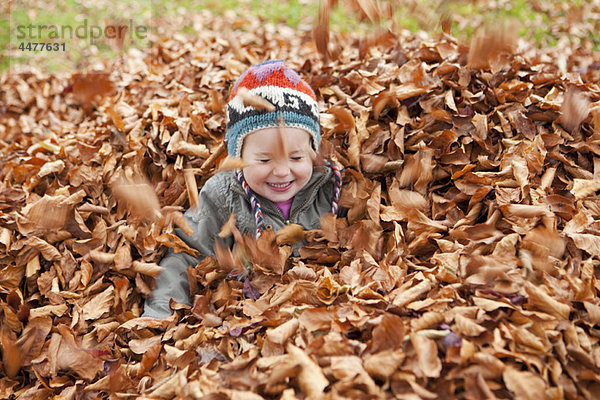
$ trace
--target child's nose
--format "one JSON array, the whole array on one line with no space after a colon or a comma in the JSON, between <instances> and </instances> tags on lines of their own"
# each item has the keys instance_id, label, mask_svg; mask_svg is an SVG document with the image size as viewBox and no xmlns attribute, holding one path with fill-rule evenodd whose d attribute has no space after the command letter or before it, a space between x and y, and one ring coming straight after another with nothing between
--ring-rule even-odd
<instances>
[{"instance_id":1,"label":"child's nose","mask_svg":"<svg viewBox=\"0 0 600 400\"><path fill-rule=\"evenodd\" d=\"M280 161L275 164L273 172L274 175L283 177L288 176L290 172L289 163L286 161Z\"/></svg>"}]
</instances>

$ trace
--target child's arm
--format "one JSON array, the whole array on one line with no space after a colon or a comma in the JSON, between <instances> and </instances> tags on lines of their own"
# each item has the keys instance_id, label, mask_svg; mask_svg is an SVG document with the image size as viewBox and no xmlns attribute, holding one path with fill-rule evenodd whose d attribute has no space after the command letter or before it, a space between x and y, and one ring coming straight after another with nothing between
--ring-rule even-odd
<instances>
[{"instance_id":1,"label":"child's arm","mask_svg":"<svg viewBox=\"0 0 600 400\"><path fill-rule=\"evenodd\" d=\"M199 195L199 206L197 210L189 209L184 215L188 223L194 232L192 236L188 236L179 229L175 229L176 234L189 246L199 251L201 256L195 257L183 252L176 253L170 248L159 264L164 268L156 280L156 287L152 292L152 296L145 300L143 317L165 318L173 314L168 304L171 298L180 303L191 305L189 285L187 271L189 264L193 267L205 256L214 256L214 244L215 238L231 212L222 193L223 187L220 177L213 177L206 182Z\"/></svg>"}]
</instances>

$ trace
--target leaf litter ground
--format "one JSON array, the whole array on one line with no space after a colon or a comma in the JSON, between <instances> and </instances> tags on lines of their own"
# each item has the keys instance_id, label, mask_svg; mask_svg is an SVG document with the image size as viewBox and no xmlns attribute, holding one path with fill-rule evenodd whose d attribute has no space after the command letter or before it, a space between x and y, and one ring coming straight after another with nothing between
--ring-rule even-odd
<instances>
[{"instance_id":1,"label":"leaf litter ground","mask_svg":"<svg viewBox=\"0 0 600 400\"><path fill-rule=\"evenodd\" d=\"M530 399L592 399L600 397L600 307L597 277L600 258L600 97L598 60L583 48L572 49L565 58L555 51L535 50L504 33L482 32L468 49L446 34L434 40L387 32L360 38L349 35L329 35L324 16L313 36L247 18L233 23L247 32L224 34L233 25L223 18L202 14L203 30L193 42L166 36L145 52L134 53L107 74L81 74L63 77L34 72L1 76L0 282L2 370L0 397L29 399L158 398L254 399L267 398ZM224 100L234 79L251 64L272 57L283 58L317 90L322 113L323 155L344 169L341 205L348 210L347 217L324 216L321 229L306 232L294 225L274 234L268 231L258 242L240 235L232 218L221 234L234 234L238 244L188 269L193 307L172 303L176 314L165 321L139 317L160 268L157 264L167 248L196 253L174 234L174 226L189 230L181 214L198 201L197 190L218 170L241 166L224 151ZM298 257L293 257L290 245L305 239ZM249 270L244 281L226 277Z\"/></svg>"}]
</instances>

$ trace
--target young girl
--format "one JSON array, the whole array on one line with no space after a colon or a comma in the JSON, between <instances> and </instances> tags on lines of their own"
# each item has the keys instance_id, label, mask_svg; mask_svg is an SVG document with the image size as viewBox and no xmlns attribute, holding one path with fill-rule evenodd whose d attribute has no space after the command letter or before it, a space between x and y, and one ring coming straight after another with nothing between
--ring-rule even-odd
<instances>
[{"instance_id":1,"label":"young girl","mask_svg":"<svg viewBox=\"0 0 600 400\"><path fill-rule=\"evenodd\" d=\"M225 137L229 155L242 159L248 166L240 170L217 173L206 182L199 194L199 208L186 211L185 216L194 233L191 237L176 229L176 233L190 246L198 250L202 256L214 256L215 237L232 212L236 215L238 229L243 234L261 235L262 230L271 228L275 231L290 223L301 224L306 230L318 228L322 214L332 212L337 214L341 185L339 169L330 164L320 167L313 166L314 157L320 146L319 112L314 92L294 71L286 67L283 61L275 60L252 66L241 75L232 89L227 107L227 132ZM183 252L176 253L170 248L160 264L163 268L151 297L146 300L143 316L162 318L172 315L169 303L171 298L180 303L191 304L187 272L188 265L194 266L201 260ZM268 109L258 108L245 104L249 96L258 96L272 104Z\"/></svg>"}]
</instances>

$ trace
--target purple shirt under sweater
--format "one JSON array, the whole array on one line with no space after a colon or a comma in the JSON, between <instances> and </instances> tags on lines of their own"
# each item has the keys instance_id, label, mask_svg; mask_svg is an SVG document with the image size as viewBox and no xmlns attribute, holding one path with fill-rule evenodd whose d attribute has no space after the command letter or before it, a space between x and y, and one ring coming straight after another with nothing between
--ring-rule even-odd
<instances>
[{"instance_id":1,"label":"purple shirt under sweater","mask_svg":"<svg viewBox=\"0 0 600 400\"><path fill-rule=\"evenodd\" d=\"M288 200L283 202L275 202L276 206L280 209L285 219L288 220L289 218L290 211L293 200L293 197Z\"/></svg>"}]
</instances>

